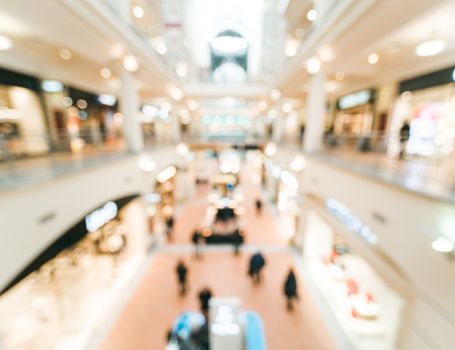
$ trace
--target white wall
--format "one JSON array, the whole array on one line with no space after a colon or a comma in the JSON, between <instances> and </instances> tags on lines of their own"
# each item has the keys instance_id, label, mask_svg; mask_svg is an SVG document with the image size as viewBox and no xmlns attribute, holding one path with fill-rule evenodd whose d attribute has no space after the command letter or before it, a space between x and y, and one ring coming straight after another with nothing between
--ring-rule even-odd
<instances>
[{"instance_id":1,"label":"white wall","mask_svg":"<svg viewBox=\"0 0 455 350\"><path fill-rule=\"evenodd\" d=\"M381 254L374 254L372 249L363 249L366 255L382 256L382 260L399 269L410 286L414 301L410 322L411 329L408 333L403 348L408 349L453 349L455 344L455 262L432 250L431 243L438 235L455 228L455 205L421 196L357 173L342 169L311 157L307 157L307 167L301 180L302 194L306 196L315 196L319 198L333 198L347 206L363 223L369 226L379 239L378 248Z\"/></svg>"},{"instance_id":2,"label":"white wall","mask_svg":"<svg viewBox=\"0 0 455 350\"><path fill-rule=\"evenodd\" d=\"M87 214L109 200L116 199L127 195L149 191L156 175L157 171L178 161L177 155L174 148L158 150L148 154L157 165L155 172L145 173L139 167L139 156L132 156L116 161L110 161L101 166L91 168L83 171L19 189L0 193L0 220L1 224L0 241L0 290L47 247Z\"/></svg>"}]
</instances>

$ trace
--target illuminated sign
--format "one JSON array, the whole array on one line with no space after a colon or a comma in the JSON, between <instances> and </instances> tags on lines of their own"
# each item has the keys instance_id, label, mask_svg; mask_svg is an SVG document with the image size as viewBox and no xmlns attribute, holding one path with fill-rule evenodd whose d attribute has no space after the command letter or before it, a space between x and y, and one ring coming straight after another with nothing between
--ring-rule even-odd
<instances>
[{"instance_id":1,"label":"illuminated sign","mask_svg":"<svg viewBox=\"0 0 455 350\"><path fill-rule=\"evenodd\" d=\"M373 245L377 244L378 240L377 236L365 225L355 216L351 213L349 209L339 202L333 199L327 199L326 204L327 208L337 217L338 217L349 230L355 232L369 243Z\"/></svg>"},{"instance_id":2,"label":"illuminated sign","mask_svg":"<svg viewBox=\"0 0 455 350\"><path fill-rule=\"evenodd\" d=\"M41 84L42 90L46 92L52 93L57 92L62 92L64 88L63 83L59 81L55 80L43 80Z\"/></svg>"},{"instance_id":3,"label":"illuminated sign","mask_svg":"<svg viewBox=\"0 0 455 350\"><path fill-rule=\"evenodd\" d=\"M88 232L94 232L108 222L116 217L118 211L118 207L114 202L110 201L102 207L98 209L86 216L85 221Z\"/></svg>"},{"instance_id":4,"label":"illuminated sign","mask_svg":"<svg viewBox=\"0 0 455 350\"><path fill-rule=\"evenodd\" d=\"M341 97L338 102L338 105L340 109L347 109L351 108L365 104L369 102L372 96L372 91L370 90L363 90L355 93L354 93Z\"/></svg>"}]
</instances>

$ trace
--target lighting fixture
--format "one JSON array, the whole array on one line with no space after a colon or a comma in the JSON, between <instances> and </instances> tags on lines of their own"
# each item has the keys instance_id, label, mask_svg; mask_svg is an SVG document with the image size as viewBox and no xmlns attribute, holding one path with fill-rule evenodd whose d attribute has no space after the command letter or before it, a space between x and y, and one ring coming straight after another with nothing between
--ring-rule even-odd
<instances>
[{"instance_id":1,"label":"lighting fixture","mask_svg":"<svg viewBox=\"0 0 455 350\"><path fill-rule=\"evenodd\" d=\"M332 50L330 48L326 47L322 47L319 51L318 54L322 61L328 62L333 60L334 58L334 54Z\"/></svg>"},{"instance_id":2,"label":"lighting fixture","mask_svg":"<svg viewBox=\"0 0 455 350\"><path fill-rule=\"evenodd\" d=\"M117 100L116 96L111 94L102 94L98 96L98 102L104 105L109 106L113 106L116 104Z\"/></svg>"},{"instance_id":3,"label":"lighting fixture","mask_svg":"<svg viewBox=\"0 0 455 350\"><path fill-rule=\"evenodd\" d=\"M452 80L455 81L455 68L452 73Z\"/></svg>"},{"instance_id":4,"label":"lighting fixture","mask_svg":"<svg viewBox=\"0 0 455 350\"><path fill-rule=\"evenodd\" d=\"M316 20L318 16L318 12L314 9L312 9L308 11L307 16L306 16L309 21L312 22Z\"/></svg>"},{"instance_id":5,"label":"lighting fixture","mask_svg":"<svg viewBox=\"0 0 455 350\"><path fill-rule=\"evenodd\" d=\"M446 45L444 41L437 39L439 40L432 40L424 42L420 44L416 47L415 52L418 56L426 57L436 55L443 51L445 49Z\"/></svg>"},{"instance_id":6,"label":"lighting fixture","mask_svg":"<svg viewBox=\"0 0 455 350\"><path fill-rule=\"evenodd\" d=\"M145 172L151 172L156 169L156 163L148 156L142 155L139 159L139 161L138 161L140 169L144 171Z\"/></svg>"},{"instance_id":7,"label":"lighting fixture","mask_svg":"<svg viewBox=\"0 0 455 350\"><path fill-rule=\"evenodd\" d=\"M223 55L229 54L232 55L236 55L244 53L247 49L248 43L246 39L236 33L228 30L222 33L217 36L211 40L210 44L213 50L217 53Z\"/></svg>"},{"instance_id":8,"label":"lighting fixture","mask_svg":"<svg viewBox=\"0 0 455 350\"><path fill-rule=\"evenodd\" d=\"M306 161L303 155L297 155L291 163L290 166L293 171L300 172L306 167Z\"/></svg>"},{"instance_id":9,"label":"lighting fixture","mask_svg":"<svg viewBox=\"0 0 455 350\"><path fill-rule=\"evenodd\" d=\"M86 100L82 99L79 99L76 103L76 104L79 109L83 109L87 108L88 104Z\"/></svg>"},{"instance_id":10,"label":"lighting fixture","mask_svg":"<svg viewBox=\"0 0 455 350\"><path fill-rule=\"evenodd\" d=\"M176 149L177 154L179 154L181 156L185 156L189 153L189 149L187 145L185 143L181 142L182 143L177 144Z\"/></svg>"},{"instance_id":11,"label":"lighting fixture","mask_svg":"<svg viewBox=\"0 0 455 350\"><path fill-rule=\"evenodd\" d=\"M271 157L275 155L277 150L277 148L275 144L271 142L269 142L266 146L264 150L265 155L269 157Z\"/></svg>"},{"instance_id":12,"label":"lighting fixture","mask_svg":"<svg viewBox=\"0 0 455 350\"><path fill-rule=\"evenodd\" d=\"M72 58L72 54L70 50L66 49L61 49L59 52L60 57L64 60L70 60Z\"/></svg>"},{"instance_id":13,"label":"lighting fixture","mask_svg":"<svg viewBox=\"0 0 455 350\"><path fill-rule=\"evenodd\" d=\"M140 6L134 6L132 11L134 16L137 18L141 18L144 17L144 9Z\"/></svg>"},{"instance_id":14,"label":"lighting fixture","mask_svg":"<svg viewBox=\"0 0 455 350\"><path fill-rule=\"evenodd\" d=\"M13 46L13 41L9 38L5 36L1 35L0 36L0 50L8 50L12 48Z\"/></svg>"},{"instance_id":15,"label":"lighting fixture","mask_svg":"<svg viewBox=\"0 0 455 350\"><path fill-rule=\"evenodd\" d=\"M281 96L281 92L277 89L272 89L274 90L271 90L270 94L270 98L274 101L275 101L279 100Z\"/></svg>"},{"instance_id":16,"label":"lighting fixture","mask_svg":"<svg viewBox=\"0 0 455 350\"><path fill-rule=\"evenodd\" d=\"M337 73L336 71L335 78L336 80L341 81L345 78L345 76L344 72L340 71L338 71Z\"/></svg>"},{"instance_id":17,"label":"lighting fixture","mask_svg":"<svg viewBox=\"0 0 455 350\"><path fill-rule=\"evenodd\" d=\"M306 65L308 73L311 74L315 74L319 72L321 67L320 60L316 57L312 57L307 61L307 65Z\"/></svg>"},{"instance_id":18,"label":"lighting fixture","mask_svg":"<svg viewBox=\"0 0 455 350\"><path fill-rule=\"evenodd\" d=\"M454 244L448 239L445 237L441 236L432 242L432 246L433 250L434 250L441 253L449 253L453 252L454 248Z\"/></svg>"},{"instance_id":19,"label":"lighting fixture","mask_svg":"<svg viewBox=\"0 0 455 350\"><path fill-rule=\"evenodd\" d=\"M198 103L193 99L192 99L188 101L188 108L192 111L194 111L198 109Z\"/></svg>"},{"instance_id":20,"label":"lighting fixture","mask_svg":"<svg viewBox=\"0 0 455 350\"><path fill-rule=\"evenodd\" d=\"M120 112L116 112L118 113L114 113L113 118L114 122L119 124L123 122L124 117L123 116Z\"/></svg>"},{"instance_id":21,"label":"lighting fixture","mask_svg":"<svg viewBox=\"0 0 455 350\"><path fill-rule=\"evenodd\" d=\"M111 76L111 70L109 68L103 67L100 71L101 78L102 77L106 79L110 78Z\"/></svg>"},{"instance_id":22,"label":"lighting fixture","mask_svg":"<svg viewBox=\"0 0 455 350\"><path fill-rule=\"evenodd\" d=\"M73 102L72 98L67 96L66 96L62 98L62 103L65 107L69 107L72 106Z\"/></svg>"},{"instance_id":23,"label":"lighting fixture","mask_svg":"<svg viewBox=\"0 0 455 350\"><path fill-rule=\"evenodd\" d=\"M412 93L409 91L404 91L401 95L401 99L404 101L409 101L412 97Z\"/></svg>"},{"instance_id":24,"label":"lighting fixture","mask_svg":"<svg viewBox=\"0 0 455 350\"><path fill-rule=\"evenodd\" d=\"M165 43L161 40L158 40L155 45L157 52L161 55L165 55L167 52L167 47Z\"/></svg>"},{"instance_id":25,"label":"lighting fixture","mask_svg":"<svg viewBox=\"0 0 455 350\"><path fill-rule=\"evenodd\" d=\"M49 93L62 92L64 88L64 86L62 82L55 80L43 80L41 84L41 86L42 90Z\"/></svg>"},{"instance_id":26,"label":"lighting fixture","mask_svg":"<svg viewBox=\"0 0 455 350\"><path fill-rule=\"evenodd\" d=\"M178 101L182 100L183 96L183 92L179 88L171 86L167 89L169 90L169 94L173 100Z\"/></svg>"},{"instance_id":27,"label":"lighting fixture","mask_svg":"<svg viewBox=\"0 0 455 350\"><path fill-rule=\"evenodd\" d=\"M368 63L372 65L376 64L379 60L379 55L377 53L373 53L368 56Z\"/></svg>"},{"instance_id":28,"label":"lighting fixture","mask_svg":"<svg viewBox=\"0 0 455 350\"><path fill-rule=\"evenodd\" d=\"M137 58L133 55L129 54L125 56L123 60L123 64L125 69L130 72L135 72L138 70L139 66L139 64Z\"/></svg>"},{"instance_id":29,"label":"lighting fixture","mask_svg":"<svg viewBox=\"0 0 455 350\"><path fill-rule=\"evenodd\" d=\"M182 62L178 63L177 63L175 67L176 73L179 77L186 77L188 73L188 67L186 63Z\"/></svg>"},{"instance_id":30,"label":"lighting fixture","mask_svg":"<svg viewBox=\"0 0 455 350\"><path fill-rule=\"evenodd\" d=\"M293 108L293 105L290 103L284 103L282 106L282 110L284 113L288 113L292 112Z\"/></svg>"},{"instance_id":31,"label":"lighting fixture","mask_svg":"<svg viewBox=\"0 0 455 350\"><path fill-rule=\"evenodd\" d=\"M291 41L287 43L285 47L285 55L288 57L292 57L296 55L297 53L298 48L298 44L292 41Z\"/></svg>"},{"instance_id":32,"label":"lighting fixture","mask_svg":"<svg viewBox=\"0 0 455 350\"><path fill-rule=\"evenodd\" d=\"M158 115L159 111L159 109L155 106L148 104L144 104L141 109L142 113L149 116L154 117L155 117Z\"/></svg>"}]
</instances>

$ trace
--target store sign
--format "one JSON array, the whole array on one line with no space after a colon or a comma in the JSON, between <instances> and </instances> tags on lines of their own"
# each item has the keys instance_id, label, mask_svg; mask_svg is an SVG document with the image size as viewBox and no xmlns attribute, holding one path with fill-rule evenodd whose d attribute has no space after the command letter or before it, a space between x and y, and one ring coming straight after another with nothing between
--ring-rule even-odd
<instances>
[{"instance_id":1,"label":"store sign","mask_svg":"<svg viewBox=\"0 0 455 350\"><path fill-rule=\"evenodd\" d=\"M370 100L372 95L372 91L370 90L364 90L344 96L339 99L338 104L340 109L347 109L362 105L368 103Z\"/></svg>"},{"instance_id":2,"label":"store sign","mask_svg":"<svg viewBox=\"0 0 455 350\"><path fill-rule=\"evenodd\" d=\"M350 230L355 232L365 240L372 245L377 245L378 239L376 235L355 216L351 213L349 209L339 202L333 199L329 199L326 201L326 205L330 212L331 212L342 221L345 226Z\"/></svg>"},{"instance_id":3,"label":"store sign","mask_svg":"<svg viewBox=\"0 0 455 350\"><path fill-rule=\"evenodd\" d=\"M102 207L87 215L85 219L86 227L89 232L94 232L98 229L117 216L118 211L118 207L114 202L110 201Z\"/></svg>"},{"instance_id":4,"label":"store sign","mask_svg":"<svg viewBox=\"0 0 455 350\"><path fill-rule=\"evenodd\" d=\"M58 92L62 92L64 88L63 83L59 81L55 80L43 80L41 84L42 90L46 92L53 93Z\"/></svg>"}]
</instances>

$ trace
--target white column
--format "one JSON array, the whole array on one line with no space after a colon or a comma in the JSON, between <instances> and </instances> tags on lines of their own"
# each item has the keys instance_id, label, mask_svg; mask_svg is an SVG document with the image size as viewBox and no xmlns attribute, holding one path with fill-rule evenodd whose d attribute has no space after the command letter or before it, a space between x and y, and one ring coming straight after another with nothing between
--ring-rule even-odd
<instances>
[{"instance_id":1,"label":"white column","mask_svg":"<svg viewBox=\"0 0 455 350\"><path fill-rule=\"evenodd\" d=\"M123 123L124 133L127 145L128 151L135 153L140 152L144 149L144 140L142 128L139 118L139 113L140 103L137 89L133 75L122 67L120 77L121 84L120 97L120 110L123 116Z\"/></svg>"},{"instance_id":2,"label":"white column","mask_svg":"<svg viewBox=\"0 0 455 350\"><path fill-rule=\"evenodd\" d=\"M282 140L284 132L285 121L286 115L280 112L278 112L276 117L273 122L272 139L273 143L279 144Z\"/></svg>"},{"instance_id":3,"label":"white column","mask_svg":"<svg viewBox=\"0 0 455 350\"><path fill-rule=\"evenodd\" d=\"M326 110L325 78L325 74L321 71L311 77L307 102L308 103L307 110L307 114L304 141L304 151L307 153L321 150L324 130L324 126Z\"/></svg>"},{"instance_id":4,"label":"white column","mask_svg":"<svg viewBox=\"0 0 455 350\"><path fill-rule=\"evenodd\" d=\"M173 111L171 112L172 124L172 138L173 142L177 143L181 141L181 128L180 119L177 113Z\"/></svg>"}]
</instances>

